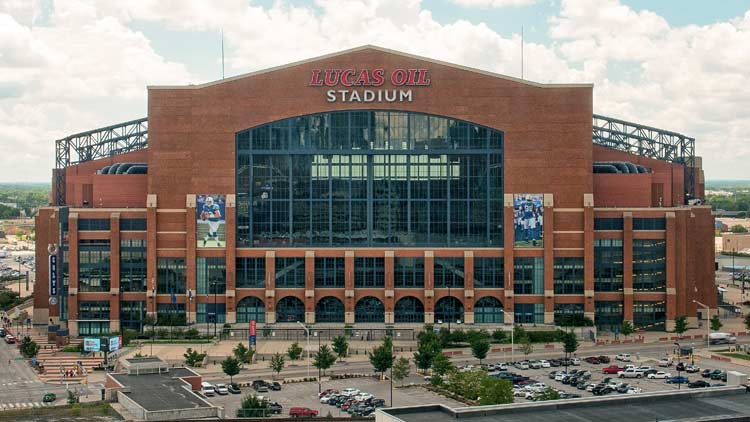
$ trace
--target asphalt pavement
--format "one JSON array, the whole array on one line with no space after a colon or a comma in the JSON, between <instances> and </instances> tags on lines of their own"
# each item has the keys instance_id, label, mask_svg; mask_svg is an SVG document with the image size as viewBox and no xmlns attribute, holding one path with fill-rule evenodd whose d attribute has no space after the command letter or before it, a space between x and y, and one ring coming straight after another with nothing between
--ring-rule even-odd
<instances>
[{"instance_id":1,"label":"asphalt pavement","mask_svg":"<svg viewBox=\"0 0 750 422\"><path fill-rule=\"evenodd\" d=\"M69 386L44 383L38 379L28 362L20 357L16 344L7 344L0 338L0 387L0 412L12 409L26 409L65 404L67 399L67 388L78 392L82 395L100 395L100 385L73 385ZM57 401L50 404L43 403L42 399L45 393L56 393Z\"/></svg>"}]
</instances>

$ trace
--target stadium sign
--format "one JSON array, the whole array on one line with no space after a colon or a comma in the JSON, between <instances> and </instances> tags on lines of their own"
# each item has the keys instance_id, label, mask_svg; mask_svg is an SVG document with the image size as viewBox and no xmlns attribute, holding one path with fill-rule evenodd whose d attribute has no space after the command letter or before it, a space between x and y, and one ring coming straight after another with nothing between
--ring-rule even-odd
<instances>
[{"instance_id":1,"label":"stadium sign","mask_svg":"<svg viewBox=\"0 0 750 422\"><path fill-rule=\"evenodd\" d=\"M376 89L330 89L326 91L326 101L333 102L367 103L374 102L411 102L413 98L412 90L401 87L423 87L431 84L427 69L410 69L398 68L387 74L384 68L368 69L312 69L309 87L327 87L331 88L340 87L347 88L368 87ZM387 79L392 86L400 88L392 89L379 89L384 85Z\"/></svg>"}]
</instances>

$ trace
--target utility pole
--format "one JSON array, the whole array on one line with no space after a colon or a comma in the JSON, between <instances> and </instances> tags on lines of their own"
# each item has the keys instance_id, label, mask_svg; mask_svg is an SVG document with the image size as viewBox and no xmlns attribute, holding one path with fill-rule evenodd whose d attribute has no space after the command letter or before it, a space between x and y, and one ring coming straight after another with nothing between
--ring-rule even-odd
<instances>
[{"instance_id":1,"label":"utility pole","mask_svg":"<svg viewBox=\"0 0 750 422\"><path fill-rule=\"evenodd\" d=\"M305 325L299 321L295 322L302 327L306 335L307 351L307 377L311 376L310 375L310 357L309 338L310 332L306 325Z\"/></svg>"}]
</instances>

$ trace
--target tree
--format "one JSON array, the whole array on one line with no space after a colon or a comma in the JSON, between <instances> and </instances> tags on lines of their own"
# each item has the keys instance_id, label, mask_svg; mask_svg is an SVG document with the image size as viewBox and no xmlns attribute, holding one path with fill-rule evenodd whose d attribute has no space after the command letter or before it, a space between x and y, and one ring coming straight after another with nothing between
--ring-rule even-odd
<instances>
[{"instance_id":1,"label":"tree","mask_svg":"<svg viewBox=\"0 0 750 422\"><path fill-rule=\"evenodd\" d=\"M440 376L444 375L450 371L453 367L452 363L444 354L440 353L433 358L431 364L432 374Z\"/></svg>"},{"instance_id":2,"label":"tree","mask_svg":"<svg viewBox=\"0 0 750 422\"><path fill-rule=\"evenodd\" d=\"M674 331L680 336L686 332L688 328L688 325L686 316L680 316L675 318L675 326Z\"/></svg>"},{"instance_id":3,"label":"tree","mask_svg":"<svg viewBox=\"0 0 750 422\"><path fill-rule=\"evenodd\" d=\"M287 355L289 356L290 360L297 360L301 357L303 350L297 342L293 342L290 346L287 351Z\"/></svg>"},{"instance_id":4,"label":"tree","mask_svg":"<svg viewBox=\"0 0 750 422\"><path fill-rule=\"evenodd\" d=\"M569 358L570 354L575 353L579 346L579 343L576 336L574 332L564 332L562 339L563 347L565 354L565 361L566 373L568 368Z\"/></svg>"},{"instance_id":5,"label":"tree","mask_svg":"<svg viewBox=\"0 0 750 422\"><path fill-rule=\"evenodd\" d=\"M196 351L189 347L183 355L185 359L185 364L191 367L195 367L198 363L203 361L207 355L206 353L200 353Z\"/></svg>"},{"instance_id":6,"label":"tree","mask_svg":"<svg viewBox=\"0 0 750 422\"><path fill-rule=\"evenodd\" d=\"M744 324L746 328L746 329L750 330L750 314L747 314L744 318Z\"/></svg>"},{"instance_id":7,"label":"tree","mask_svg":"<svg viewBox=\"0 0 750 422\"><path fill-rule=\"evenodd\" d=\"M522 353L526 356L527 356L533 352L534 348L534 347L531 341L528 337L523 337L520 342L521 348Z\"/></svg>"},{"instance_id":8,"label":"tree","mask_svg":"<svg viewBox=\"0 0 750 422\"><path fill-rule=\"evenodd\" d=\"M322 371L324 376L326 369L331 367L336 360L336 356L331 350L328 345L322 345L319 349L317 353L314 353L313 366Z\"/></svg>"},{"instance_id":9,"label":"tree","mask_svg":"<svg viewBox=\"0 0 750 422\"><path fill-rule=\"evenodd\" d=\"M386 371L392 367L395 357L393 354L393 347L391 337L385 337L382 344L374 349L369 355L369 359L375 371L381 373L381 378Z\"/></svg>"},{"instance_id":10,"label":"tree","mask_svg":"<svg viewBox=\"0 0 750 422\"><path fill-rule=\"evenodd\" d=\"M487 377L481 381L479 392L479 404L482 405L508 404L513 402L513 387L511 382L506 379L500 379L492 377Z\"/></svg>"},{"instance_id":11,"label":"tree","mask_svg":"<svg viewBox=\"0 0 750 422\"><path fill-rule=\"evenodd\" d=\"M621 325L620 330L620 334L621 334L627 337L627 336L632 335L635 331L631 321L627 320L624 320Z\"/></svg>"},{"instance_id":12,"label":"tree","mask_svg":"<svg viewBox=\"0 0 750 422\"><path fill-rule=\"evenodd\" d=\"M230 356L221 362L223 372L230 377L230 383L234 382L233 381L233 376L239 374L240 370L240 360L234 357Z\"/></svg>"},{"instance_id":13,"label":"tree","mask_svg":"<svg viewBox=\"0 0 750 422\"><path fill-rule=\"evenodd\" d=\"M341 335L342 336L337 336L333 338L332 344L332 348L338 357L340 361L344 359L348 354L348 343L345 336Z\"/></svg>"},{"instance_id":14,"label":"tree","mask_svg":"<svg viewBox=\"0 0 750 422\"><path fill-rule=\"evenodd\" d=\"M723 323L721 321L719 316L718 315L714 315L710 320L710 327L712 331L718 331L723 327Z\"/></svg>"},{"instance_id":15,"label":"tree","mask_svg":"<svg viewBox=\"0 0 750 422\"><path fill-rule=\"evenodd\" d=\"M483 359L485 359L490 348L490 342L486 339L478 339L470 344L472 355L479 360L480 366Z\"/></svg>"},{"instance_id":16,"label":"tree","mask_svg":"<svg viewBox=\"0 0 750 422\"><path fill-rule=\"evenodd\" d=\"M743 226L739 224L738 224L731 227L731 232L734 233L747 233L748 231L748 229Z\"/></svg>"},{"instance_id":17,"label":"tree","mask_svg":"<svg viewBox=\"0 0 750 422\"><path fill-rule=\"evenodd\" d=\"M278 376L283 369L285 364L285 359L283 355L279 353L275 353L271 358L270 367L276 374Z\"/></svg>"},{"instance_id":18,"label":"tree","mask_svg":"<svg viewBox=\"0 0 750 422\"><path fill-rule=\"evenodd\" d=\"M550 387L546 387L544 390L535 396L535 399L541 401L556 400L560 399L560 395L558 391Z\"/></svg>"},{"instance_id":19,"label":"tree","mask_svg":"<svg viewBox=\"0 0 750 422\"><path fill-rule=\"evenodd\" d=\"M410 370L410 363L408 358L402 357L394 362L392 369L392 378L397 381L401 381L408 377Z\"/></svg>"},{"instance_id":20,"label":"tree","mask_svg":"<svg viewBox=\"0 0 750 422\"><path fill-rule=\"evenodd\" d=\"M236 416L241 418L252 417L258 417L267 418L271 416L270 404L267 400L259 398L258 396L252 394L244 397L241 402L241 406L237 411Z\"/></svg>"},{"instance_id":21,"label":"tree","mask_svg":"<svg viewBox=\"0 0 750 422\"><path fill-rule=\"evenodd\" d=\"M431 367L433 358L441 353L442 346L437 334L432 329L432 327L426 327L424 331L420 332L417 336L418 340L418 346L417 350L414 354L414 359L417 369L425 371Z\"/></svg>"},{"instance_id":22,"label":"tree","mask_svg":"<svg viewBox=\"0 0 750 422\"><path fill-rule=\"evenodd\" d=\"M255 351L245 346L244 343L239 343L233 350L233 354L237 360L238 360L242 363L251 363L254 355Z\"/></svg>"},{"instance_id":23,"label":"tree","mask_svg":"<svg viewBox=\"0 0 750 422\"><path fill-rule=\"evenodd\" d=\"M480 369L475 369L466 372L453 369L449 373L447 377L448 382L447 383L446 388L455 394L460 395L470 400L476 400L480 395L482 382L487 376L487 372Z\"/></svg>"},{"instance_id":24,"label":"tree","mask_svg":"<svg viewBox=\"0 0 750 422\"><path fill-rule=\"evenodd\" d=\"M36 342L32 341L30 337L25 336L22 341L19 347L19 350L22 355L27 358L32 358L37 355L40 348Z\"/></svg>"}]
</instances>

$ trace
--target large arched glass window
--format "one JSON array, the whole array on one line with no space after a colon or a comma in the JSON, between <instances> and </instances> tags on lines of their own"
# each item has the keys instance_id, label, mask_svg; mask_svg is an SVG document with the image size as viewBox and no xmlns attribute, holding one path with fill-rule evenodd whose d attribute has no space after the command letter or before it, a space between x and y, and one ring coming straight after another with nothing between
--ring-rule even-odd
<instances>
[{"instance_id":1,"label":"large arched glass window","mask_svg":"<svg viewBox=\"0 0 750 422\"><path fill-rule=\"evenodd\" d=\"M277 322L305 322L305 309L304 304L300 299L293 296L287 296L278 301L276 306Z\"/></svg>"},{"instance_id":2,"label":"large arched glass window","mask_svg":"<svg viewBox=\"0 0 750 422\"><path fill-rule=\"evenodd\" d=\"M344 304L337 298L328 295L317 302L315 312L315 319L316 323L343 323L345 320Z\"/></svg>"},{"instance_id":3,"label":"large arched glass window","mask_svg":"<svg viewBox=\"0 0 750 422\"><path fill-rule=\"evenodd\" d=\"M424 323L424 306L420 300L411 296L401 298L395 305L394 312L394 321L397 323Z\"/></svg>"},{"instance_id":4,"label":"large arched glass window","mask_svg":"<svg viewBox=\"0 0 750 422\"><path fill-rule=\"evenodd\" d=\"M286 247L359 245L364 246L503 246L503 134L497 130L452 118L407 112L382 110L361 110L332 112L294 117L266 124L236 133L237 245L241 247L281 246Z\"/></svg>"},{"instance_id":5,"label":"large arched glass window","mask_svg":"<svg viewBox=\"0 0 750 422\"><path fill-rule=\"evenodd\" d=\"M265 306L262 300L253 296L249 296L240 300L237 304L237 311L236 318L238 323L246 323L252 320L254 320L259 323L265 322Z\"/></svg>"},{"instance_id":6,"label":"large arched glass window","mask_svg":"<svg viewBox=\"0 0 750 422\"><path fill-rule=\"evenodd\" d=\"M376 298L375 297L367 296L358 301L355 306L355 323L384 323L384 307L383 302Z\"/></svg>"},{"instance_id":7,"label":"large arched glass window","mask_svg":"<svg viewBox=\"0 0 750 422\"><path fill-rule=\"evenodd\" d=\"M484 323L488 323L499 324L504 322L504 311L502 303L497 299L491 296L487 296L479 299L476 303L474 309L474 313L475 323L479 324Z\"/></svg>"},{"instance_id":8,"label":"large arched glass window","mask_svg":"<svg viewBox=\"0 0 750 422\"><path fill-rule=\"evenodd\" d=\"M435 322L438 323L442 322L443 323L463 321L464 315L463 305L460 300L452 296L447 296L438 300L435 305Z\"/></svg>"}]
</instances>

